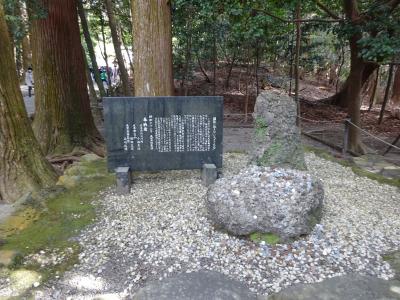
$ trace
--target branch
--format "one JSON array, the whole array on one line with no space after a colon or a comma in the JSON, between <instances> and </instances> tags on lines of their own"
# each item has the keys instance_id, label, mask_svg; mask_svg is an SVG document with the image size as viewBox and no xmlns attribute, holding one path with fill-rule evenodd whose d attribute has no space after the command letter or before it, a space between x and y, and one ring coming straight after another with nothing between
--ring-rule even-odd
<instances>
[{"instance_id":1,"label":"branch","mask_svg":"<svg viewBox=\"0 0 400 300\"><path fill-rule=\"evenodd\" d=\"M342 22L345 20L343 19L297 19L288 22L292 22L297 23L297 22L302 23L313 23L311 22L320 23L329 23Z\"/></svg>"},{"instance_id":2,"label":"branch","mask_svg":"<svg viewBox=\"0 0 400 300\"><path fill-rule=\"evenodd\" d=\"M320 0L313 0L320 9L321 9L325 12L331 17L334 19L338 20L341 19L340 17L327 7L327 6L320 2Z\"/></svg>"},{"instance_id":3,"label":"branch","mask_svg":"<svg viewBox=\"0 0 400 300\"><path fill-rule=\"evenodd\" d=\"M288 23L292 22L292 21L282 18L271 13L267 11L260 9L253 8L254 11L261 12L264 14L269 16L282 22Z\"/></svg>"},{"instance_id":4,"label":"branch","mask_svg":"<svg viewBox=\"0 0 400 300\"><path fill-rule=\"evenodd\" d=\"M281 17L275 15L267 11L259 9L252 9L258 12L260 12L273 18L285 23L298 23L296 22L303 23L308 23L317 22L326 23L341 22L345 20L340 18L334 19L299 19L291 20L285 19Z\"/></svg>"}]
</instances>

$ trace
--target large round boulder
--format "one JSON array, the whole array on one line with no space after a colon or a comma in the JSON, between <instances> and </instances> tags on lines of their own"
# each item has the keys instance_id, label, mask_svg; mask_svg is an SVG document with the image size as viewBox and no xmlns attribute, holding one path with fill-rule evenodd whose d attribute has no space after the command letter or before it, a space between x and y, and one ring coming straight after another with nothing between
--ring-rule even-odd
<instances>
[{"instance_id":1,"label":"large round boulder","mask_svg":"<svg viewBox=\"0 0 400 300\"><path fill-rule=\"evenodd\" d=\"M277 235L283 240L293 238L310 233L315 224L319 222L320 218L324 194L322 184L305 171L254 166L250 166L238 174L230 177L219 179L208 190L206 202L209 216L216 226L222 228L235 235L247 235L255 232L264 233L271 233Z\"/></svg>"}]
</instances>

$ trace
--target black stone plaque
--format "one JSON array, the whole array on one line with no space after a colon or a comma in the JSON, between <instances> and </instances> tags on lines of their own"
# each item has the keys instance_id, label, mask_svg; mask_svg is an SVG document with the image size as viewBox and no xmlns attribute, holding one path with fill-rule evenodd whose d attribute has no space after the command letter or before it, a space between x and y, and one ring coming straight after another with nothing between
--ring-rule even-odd
<instances>
[{"instance_id":1,"label":"black stone plaque","mask_svg":"<svg viewBox=\"0 0 400 300\"><path fill-rule=\"evenodd\" d=\"M204 164L215 164L218 168L222 167L223 112L223 97L192 97L108 97L103 99L104 109L105 132L108 154L108 169L113 172L117 167L129 167L134 171L146 171L184 169L201 169Z\"/></svg>"}]
</instances>

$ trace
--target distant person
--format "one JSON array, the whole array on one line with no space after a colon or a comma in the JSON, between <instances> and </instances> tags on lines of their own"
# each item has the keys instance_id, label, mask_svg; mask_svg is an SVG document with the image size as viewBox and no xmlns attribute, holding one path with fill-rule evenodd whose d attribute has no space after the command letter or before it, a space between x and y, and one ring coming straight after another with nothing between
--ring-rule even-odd
<instances>
[{"instance_id":1,"label":"distant person","mask_svg":"<svg viewBox=\"0 0 400 300\"><path fill-rule=\"evenodd\" d=\"M28 67L28 69L25 75L25 83L28 87L28 96L30 97L32 96L32 92L34 84L33 71L32 67Z\"/></svg>"}]
</instances>

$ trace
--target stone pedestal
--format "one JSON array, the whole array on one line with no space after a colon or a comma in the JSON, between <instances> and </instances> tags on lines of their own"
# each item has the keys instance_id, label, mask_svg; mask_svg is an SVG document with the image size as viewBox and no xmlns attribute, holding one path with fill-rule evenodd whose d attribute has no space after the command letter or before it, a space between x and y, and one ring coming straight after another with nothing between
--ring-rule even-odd
<instances>
[{"instance_id":1,"label":"stone pedestal","mask_svg":"<svg viewBox=\"0 0 400 300\"><path fill-rule=\"evenodd\" d=\"M128 194L130 193L131 185L132 182L130 168L128 167L119 167L114 171L116 171L117 187L116 189L118 194Z\"/></svg>"},{"instance_id":2,"label":"stone pedestal","mask_svg":"<svg viewBox=\"0 0 400 300\"><path fill-rule=\"evenodd\" d=\"M214 183L217 179L217 169L216 165L212 164L204 164L202 170L202 182L204 186L208 186Z\"/></svg>"}]
</instances>

